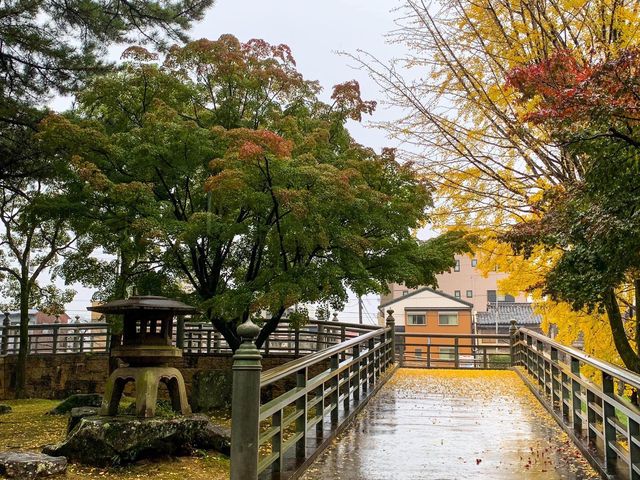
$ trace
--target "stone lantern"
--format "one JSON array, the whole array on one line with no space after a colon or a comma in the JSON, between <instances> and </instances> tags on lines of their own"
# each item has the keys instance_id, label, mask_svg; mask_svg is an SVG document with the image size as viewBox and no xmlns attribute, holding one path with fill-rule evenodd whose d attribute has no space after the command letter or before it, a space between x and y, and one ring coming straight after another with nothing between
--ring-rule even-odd
<instances>
[{"instance_id":1,"label":"stone lantern","mask_svg":"<svg viewBox=\"0 0 640 480\"><path fill-rule=\"evenodd\" d=\"M131 381L135 383L137 417L154 417L160 381L167 386L173 410L184 415L192 413L187 401L184 379L178 369L167 366L168 360L182 356L182 351L172 345L173 316L197 313L197 309L183 303L160 296L133 296L125 300L117 300L96 306L88 307L88 310L104 314L114 314L123 315L123 332L122 345L112 348L110 355L121 359L129 365L116 369L109 377L105 390L100 415L115 416L126 384Z\"/></svg>"}]
</instances>

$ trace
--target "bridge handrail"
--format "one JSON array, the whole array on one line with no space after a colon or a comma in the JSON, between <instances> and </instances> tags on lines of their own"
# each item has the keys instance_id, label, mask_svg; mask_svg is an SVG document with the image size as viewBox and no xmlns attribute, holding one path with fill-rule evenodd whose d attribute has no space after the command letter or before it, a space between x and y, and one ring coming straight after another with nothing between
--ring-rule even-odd
<instances>
[{"instance_id":1,"label":"bridge handrail","mask_svg":"<svg viewBox=\"0 0 640 480\"><path fill-rule=\"evenodd\" d=\"M618 478L619 473L626 470L626 478L636 480L640 478L640 409L623 394L629 386L637 392L640 385L640 376L628 370L592 356L576 348L567 346L536 332L522 328L514 333L514 358L522 378L539 400L555 418L586 457L606 478Z\"/></svg>"},{"instance_id":2,"label":"bridge handrail","mask_svg":"<svg viewBox=\"0 0 640 480\"><path fill-rule=\"evenodd\" d=\"M325 322L317 326L325 328L340 327L343 341L261 373L261 357L253 341L259 330L256 326L243 326L243 343L234 356L233 370L231 480L257 480L290 475L320 450L326 447L334 436L345 426L390 376L395 362L394 349L394 321L390 314L386 326L366 327L352 323L354 338L345 338L344 327L334 322Z\"/></svg>"},{"instance_id":3,"label":"bridge handrail","mask_svg":"<svg viewBox=\"0 0 640 480\"><path fill-rule=\"evenodd\" d=\"M543 342L547 347L552 347L572 357L577 359L583 363L608 374L636 388L640 388L640 375L629 370L606 361L590 355L581 350L574 347L564 345L540 333L524 328L519 328L520 333Z\"/></svg>"},{"instance_id":4,"label":"bridge handrail","mask_svg":"<svg viewBox=\"0 0 640 480\"><path fill-rule=\"evenodd\" d=\"M367 342L370 338L375 338L385 333L390 331L388 327L383 327L370 332L314 353L305 356L268 370L261 376L261 388L295 373L301 369L310 367L330 358L335 355L346 351L353 348L353 346Z\"/></svg>"}]
</instances>

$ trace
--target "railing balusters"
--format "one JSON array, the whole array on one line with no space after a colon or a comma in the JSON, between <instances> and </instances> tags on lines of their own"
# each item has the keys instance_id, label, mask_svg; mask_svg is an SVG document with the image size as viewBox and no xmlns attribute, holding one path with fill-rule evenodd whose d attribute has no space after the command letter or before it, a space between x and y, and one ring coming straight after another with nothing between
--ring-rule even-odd
<instances>
[{"instance_id":1,"label":"railing balusters","mask_svg":"<svg viewBox=\"0 0 640 480\"><path fill-rule=\"evenodd\" d=\"M611 444L616 443L616 430L613 423L616 419L615 414L615 409L608 400L607 396L613 396L614 392L614 381L612 376L602 371L602 385L603 395L601 399L603 434L603 442L605 451L604 460L605 470L609 473L614 473L614 468L617 455Z\"/></svg>"},{"instance_id":2,"label":"railing balusters","mask_svg":"<svg viewBox=\"0 0 640 480\"><path fill-rule=\"evenodd\" d=\"M297 458L305 458L306 454L307 436L307 422L308 418L307 399L307 395L306 391L308 370L309 369L305 368L300 371L296 374L297 382L297 387L300 388L305 389L305 393L296 401L296 412L301 415L296 420L296 436L301 436L296 442L296 454Z\"/></svg>"}]
</instances>

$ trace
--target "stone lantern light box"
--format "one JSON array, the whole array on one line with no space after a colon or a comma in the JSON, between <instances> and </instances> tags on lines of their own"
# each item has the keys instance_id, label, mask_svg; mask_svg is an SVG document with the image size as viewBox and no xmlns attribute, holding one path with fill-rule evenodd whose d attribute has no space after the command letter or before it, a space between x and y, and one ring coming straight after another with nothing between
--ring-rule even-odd
<instances>
[{"instance_id":1,"label":"stone lantern light box","mask_svg":"<svg viewBox=\"0 0 640 480\"><path fill-rule=\"evenodd\" d=\"M172 345L173 318L177 315L184 315L198 313L197 309L178 301L159 296L133 296L124 300L116 300L97 306L88 307L88 310L105 314L117 314L123 316L123 333L122 344L111 349L111 356L122 359L129 366L118 368L112 373L107 381L100 414L112 416L116 415L125 386L130 381L134 381L136 396L136 415L143 418L154 417L160 381L167 386L173 410L184 415L192 413L187 401L184 380L179 370L166 364L169 359L182 356L182 351Z\"/></svg>"}]
</instances>

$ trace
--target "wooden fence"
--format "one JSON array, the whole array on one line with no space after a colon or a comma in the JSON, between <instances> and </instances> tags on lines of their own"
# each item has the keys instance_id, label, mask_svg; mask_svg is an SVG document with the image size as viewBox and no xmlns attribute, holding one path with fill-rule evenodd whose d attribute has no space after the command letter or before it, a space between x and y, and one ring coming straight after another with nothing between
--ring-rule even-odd
<instances>
[{"instance_id":1,"label":"wooden fence","mask_svg":"<svg viewBox=\"0 0 640 480\"><path fill-rule=\"evenodd\" d=\"M262 373L260 364L261 356L254 343L254 338L259 334L259 328L249 322L238 328L244 342L234 355L231 460L231 480L284 479L295 478L328 444L349 422L391 375L395 363L394 348L394 324L391 315L385 327L378 327L351 338L339 331L342 342ZM346 331L361 329L361 325L346 325Z\"/></svg>"},{"instance_id":2,"label":"wooden fence","mask_svg":"<svg viewBox=\"0 0 640 480\"><path fill-rule=\"evenodd\" d=\"M519 329L514 336L514 361L521 376L538 398L547 408L591 462L605 478L624 478L634 480L640 480L640 409L629 401L629 392L640 391L640 376L632 372L586 354L581 350L563 345L545 336L527 329Z\"/></svg>"},{"instance_id":3,"label":"wooden fence","mask_svg":"<svg viewBox=\"0 0 640 480\"><path fill-rule=\"evenodd\" d=\"M34 355L72 353L108 353L111 335L109 325L105 323L95 323L63 323L29 325L29 353ZM296 357L309 354L377 329L377 326L318 321L314 320L300 327L292 328L286 325L280 326L270 337L263 346L265 355L291 355ZM178 321L174 323L174 344L190 354L211 354L232 355L231 350L222 336L209 324ZM19 328L15 326L1 326L0 331L0 355L18 355L20 341Z\"/></svg>"},{"instance_id":4,"label":"wooden fence","mask_svg":"<svg viewBox=\"0 0 640 480\"><path fill-rule=\"evenodd\" d=\"M412 368L457 368L506 369L512 366L510 335L506 334L431 334L396 332L396 354L400 366Z\"/></svg>"}]
</instances>

